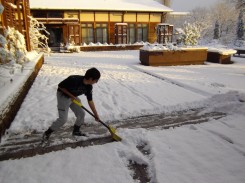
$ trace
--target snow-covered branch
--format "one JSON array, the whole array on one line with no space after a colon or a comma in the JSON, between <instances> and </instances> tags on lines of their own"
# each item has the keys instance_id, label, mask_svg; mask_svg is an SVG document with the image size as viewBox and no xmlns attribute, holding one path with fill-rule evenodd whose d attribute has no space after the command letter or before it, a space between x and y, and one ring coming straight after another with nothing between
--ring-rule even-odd
<instances>
[{"instance_id":1,"label":"snow-covered branch","mask_svg":"<svg viewBox=\"0 0 245 183\"><path fill-rule=\"evenodd\" d=\"M48 37L45 35L49 35L49 33L44 25L45 24L40 23L34 18L30 16L29 15L30 21L30 38L31 46L32 50L39 51L43 51L48 53L50 52L50 48L48 46Z\"/></svg>"}]
</instances>

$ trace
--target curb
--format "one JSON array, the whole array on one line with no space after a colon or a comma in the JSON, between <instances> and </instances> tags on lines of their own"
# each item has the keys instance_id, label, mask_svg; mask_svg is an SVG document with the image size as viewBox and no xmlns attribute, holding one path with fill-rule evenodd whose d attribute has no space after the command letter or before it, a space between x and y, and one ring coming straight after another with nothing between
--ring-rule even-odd
<instances>
[{"instance_id":1,"label":"curb","mask_svg":"<svg viewBox=\"0 0 245 183\"><path fill-rule=\"evenodd\" d=\"M26 80L23 86L19 88L19 90L8 105L3 111L5 111L1 114L0 115L0 141L1 143L1 138L4 134L6 130L7 129L9 128L17 113L20 108L22 103L25 98L35 79L38 73L44 62L44 56L42 53L39 57L37 62L33 70L29 76Z\"/></svg>"}]
</instances>

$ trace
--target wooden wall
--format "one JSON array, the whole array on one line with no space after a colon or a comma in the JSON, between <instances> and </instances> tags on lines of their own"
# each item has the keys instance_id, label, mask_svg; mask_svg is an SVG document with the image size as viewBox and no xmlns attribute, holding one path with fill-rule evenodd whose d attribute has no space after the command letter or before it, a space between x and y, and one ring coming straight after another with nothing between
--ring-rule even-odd
<instances>
[{"instance_id":1,"label":"wooden wall","mask_svg":"<svg viewBox=\"0 0 245 183\"><path fill-rule=\"evenodd\" d=\"M60 23L60 27L64 28L63 29L63 33L64 37L63 40L66 41L68 40L67 35L68 37L67 31L66 24L67 26L68 19L73 19L75 24L89 23L93 23L93 27L95 30L96 26L96 23L106 23L108 26L108 43L112 43L115 44L115 23L126 23L135 24L137 29L137 24L147 24L148 28L148 42L152 43L156 41L157 40L156 33L156 28L157 24L166 22L165 21L165 19L166 13L156 12L124 12L102 11L94 11L72 10L74 11L68 10L62 10L63 17L59 18L63 19ZM49 18L51 19L52 17L48 17L48 11L46 10L32 10L37 16L39 11L47 12L47 17L43 18L44 22L41 21L42 23L47 24L51 24L51 22L47 22ZM83 40L81 40L80 45L82 41ZM59 24L58 22L55 23ZM73 22L68 22L71 23Z\"/></svg>"}]
</instances>

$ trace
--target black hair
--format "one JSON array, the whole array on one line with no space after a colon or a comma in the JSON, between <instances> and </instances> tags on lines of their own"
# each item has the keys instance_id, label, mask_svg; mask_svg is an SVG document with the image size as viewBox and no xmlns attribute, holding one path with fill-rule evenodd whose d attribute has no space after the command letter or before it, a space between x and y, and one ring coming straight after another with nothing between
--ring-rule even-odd
<instances>
[{"instance_id":1,"label":"black hair","mask_svg":"<svg viewBox=\"0 0 245 183\"><path fill-rule=\"evenodd\" d=\"M86 78L84 79L88 79L92 78L92 80L98 80L99 79L101 75L98 69L97 69L93 67L93 68L88 69L86 72L84 77Z\"/></svg>"}]
</instances>

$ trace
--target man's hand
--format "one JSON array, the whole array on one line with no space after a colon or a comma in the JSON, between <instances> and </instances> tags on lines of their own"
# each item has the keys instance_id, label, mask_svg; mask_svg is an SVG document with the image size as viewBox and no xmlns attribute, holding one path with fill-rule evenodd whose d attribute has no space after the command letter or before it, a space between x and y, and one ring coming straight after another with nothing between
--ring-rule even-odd
<instances>
[{"instance_id":1,"label":"man's hand","mask_svg":"<svg viewBox=\"0 0 245 183\"><path fill-rule=\"evenodd\" d=\"M81 99L78 97L76 97L75 100L79 102L80 103L81 103Z\"/></svg>"},{"instance_id":2,"label":"man's hand","mask_svg":"<svg viewBox=\"0 0 245 183\"><path fill-rule=\"evenodd\" d=\"M99 116L95 116L95 119L98 123L100 120Z\"/></svg>"},{"instance_id":3,"label":"man's hand","mask_svg":"<svg viewBox=\"0 0 245 183\"><path fill-rule=\"evenodd\" d=\"M96 109L93 101L88 101L88 103L91 109L92 110L96 121L99 122L100 120L99 116Z\"/></svg>"}]
</instances>

